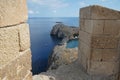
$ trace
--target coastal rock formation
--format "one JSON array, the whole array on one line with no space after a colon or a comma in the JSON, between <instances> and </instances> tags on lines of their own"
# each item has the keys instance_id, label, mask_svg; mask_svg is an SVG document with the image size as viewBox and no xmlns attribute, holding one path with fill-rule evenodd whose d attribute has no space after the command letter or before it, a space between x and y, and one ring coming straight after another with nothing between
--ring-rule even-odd
<instances>
[{"instance_id":1,"label":"coastal rock formation","mask_svg":"<svg viewBox=\"0 0 120 80\"><path fill-rule=\"evenodd\" d=\"M56 45L51 56L49 59L49 69L56 69L60 66L65 64L66 65L67 65L77 60L78 56L78 48L77 47L75 48L66 48L66 45L62 45L62 46L57 45L57 47Z\"/></svg>"},{"instance_id":2,"label":"coastal rock formation","mask_svg":"<svg viewBox=\"0 0 120 80\"><path fill-rule=\"evenodd\" d=\"M33 76L33 80L57 80L53 77L48 75L40 74L41 75L37 75Z\"/></svg>"},{"instance_id":3,"label":"coastal rock formation","mask_svg":"<svg viewBox=\"0 0 120 80\"><path fill-rule=\"evenodd\" d=\"M57 36L55 37L60 38L62 39L67 38L66 40L75 39L73 38L78 37L79 33L79 28L78 27L70 26L65 25L61 23L58 24L57 23L54 27L53 25L53 28L50 34L53 36Z\"/></svg>"},{"instance_id":4,"label":"coastal rock formation","mask_svg":"<svg viewBox=\"0 0 120 80\"><path fill-rule=\"evenodd\" d=\"M63 65L58 68L59 69L53 70L49 70L46 72L44 72L38 75L33 76L33 80L87 80L91 80L89 76L88 77L88 73L87 75L84 71L83 72L80 66L77 61L75 62L74 62L68 65ZM96 80L98 80L97 78ZM44 79L43 78L44 76Z\"/></svg>"}]
</instances>

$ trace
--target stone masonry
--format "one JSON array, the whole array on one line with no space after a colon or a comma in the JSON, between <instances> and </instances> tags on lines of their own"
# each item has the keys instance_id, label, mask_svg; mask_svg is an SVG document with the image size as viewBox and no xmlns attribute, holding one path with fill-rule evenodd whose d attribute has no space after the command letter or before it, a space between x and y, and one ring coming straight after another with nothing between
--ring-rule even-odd
<instances>
[{"instance_id":1,"label":"stone masonry","mask_svg":"<svg viewBox=\"0 0 120 80\"><path fill-rule=\"evenodd\" d=\"M28 17L27 10L26 0L0 0L0 80L32 80L32 74L30 70L31 70L31 56L30 43L29 26L26 22Z\"/></svg>"},{"instance_id":2,"label":"stone masonry","mask_svg":"<svg viewBox=\"0 0 120 80\"><path fill-rule=\"evenodd\" d=\"M80 14L80 24L79 41L80 41L79 48L79 62L86 73L87 73L91 76L91 80L120 80L118 79L120 68L119 69L120 55L120 12L118 11L117 11L103 7L94 5L95 6L90 6L82 8L81 7Z\"/></svg>"}]
</instances>

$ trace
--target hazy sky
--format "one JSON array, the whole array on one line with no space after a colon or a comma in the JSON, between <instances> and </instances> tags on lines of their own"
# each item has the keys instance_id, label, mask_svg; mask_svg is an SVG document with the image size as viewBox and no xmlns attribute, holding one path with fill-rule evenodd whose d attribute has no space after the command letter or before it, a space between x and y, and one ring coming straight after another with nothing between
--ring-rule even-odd
<instances>
[{"instance_id":1,"label":"hazy sky","mask_svg":"<svg viewBox=\"0 0 120 80\"><path fill-rule=\"evenodd\" d=\"M79 15L79 10L82 6L83 7L91 5L99 5L114 9L119 10L120 12L120 0L27 0L29 12L29 17L78 17Z\"/></svg>"}]
</instances>

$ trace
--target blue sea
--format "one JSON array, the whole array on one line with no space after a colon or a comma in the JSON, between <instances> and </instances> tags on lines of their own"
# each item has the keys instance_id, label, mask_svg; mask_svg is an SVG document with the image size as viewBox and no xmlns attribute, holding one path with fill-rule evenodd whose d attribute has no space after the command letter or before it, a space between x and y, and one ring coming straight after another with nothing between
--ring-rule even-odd
<instances>
[{"instance_id":1,"label":"blue sea","mask_svg":"<svg viewBox=\"0 0 120 80\"><path fill-rule=\"evenodd\" d=\"M38 73L43 72L47 70L48 58L52 52L53 49L55 45L56 45L61 41L55 38L53 38L50 36L50 32L52 28L56 23L57 22L62 22L67 25L71 26L75 26L78 27L79 25L79 18L77 17L70 17L54 18L47 18L41 17L39 18L29 18L28 21L30 28L30 33L31 43L32 59L32 71L33 75L36 74L40 74ZM71 41L73 42L68 42L67 48L68 47L69 47L70 44L70 48L75 46L73 45L77 43L78 42Z\"/></svg>"},{"instance_id":2,"label":"blue sea","mask_svg":"<svg viewBox=\"0 0 120 80\"><path fill-rule=\"evenodd\" d=\"M68 42L66 48L73 48L78 47L78 39L73 40L69 41Z\"/></svg>"}]
</instances>

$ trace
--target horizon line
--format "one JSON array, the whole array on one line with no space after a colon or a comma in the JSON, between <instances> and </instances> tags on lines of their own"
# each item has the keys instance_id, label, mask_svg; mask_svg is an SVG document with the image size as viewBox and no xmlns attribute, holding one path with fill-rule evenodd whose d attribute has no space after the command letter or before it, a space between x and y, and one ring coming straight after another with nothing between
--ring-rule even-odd
<instances>
[{"instance_id":1,"label":"horizon line","mask_svg":"<svg viewBox=\"0 0 120 80\"><path fill-rule=\"evenodd\" d=\"M69 17L27 17L30 18L71 18ZM76 15L75 17L77 17ZM79 16L78 15L78 17L79 17Z\"/></svg>"}]
</instances>

